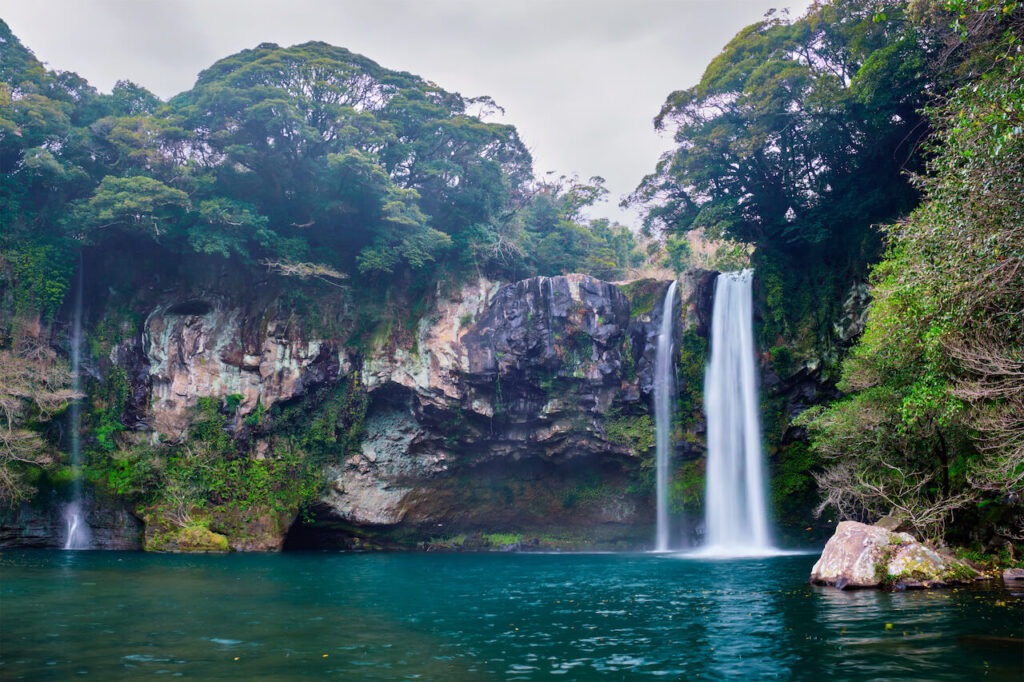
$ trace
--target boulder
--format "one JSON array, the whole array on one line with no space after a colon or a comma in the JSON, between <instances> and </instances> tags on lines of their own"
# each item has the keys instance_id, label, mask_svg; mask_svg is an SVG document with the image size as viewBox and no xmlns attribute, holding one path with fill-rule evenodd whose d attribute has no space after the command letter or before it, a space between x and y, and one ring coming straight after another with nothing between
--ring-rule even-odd
<instances>
[{"instance_id":1,"label":"boulder","mask_svg":"<svg viewBox=\"0 0 1024 682\"><path fill-rule=\"evenodd\" d=\"M941 554L919 542L907 533L896 533L885 528L851 521L838 523L836 532L826 545L821 557L812 569L810 580L813 584L831 585L839 588L894 587L932 587L974 580L976 571L952 557Z\"/></svg>"},{"instance_id":2,"label":"boulder","mask_svg":"<svg viewBox=\"0 0 1024 682\"><path fill-rule=\"evenodd\" d=\"M906 532L910 530L908 523L900 517L892 515L887 515L875 523L874 526L894 532Z\"/></svg>"},{"instance_id":3,"label":"boulder","mask_svg":"<svg viewBox=\"0 0 1024 682\"><path fill-rule=\"evenodd\" d=\"M1024 582L1024 568L1010 568L1005 570L1002 575L1004 582Z\"/></svg>"}]
</instances>

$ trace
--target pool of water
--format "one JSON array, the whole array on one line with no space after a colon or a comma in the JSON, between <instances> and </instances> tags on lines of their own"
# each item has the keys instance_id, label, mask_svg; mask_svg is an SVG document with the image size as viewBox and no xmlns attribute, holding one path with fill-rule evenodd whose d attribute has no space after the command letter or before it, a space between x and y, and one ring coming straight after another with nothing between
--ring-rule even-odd
<instances>
[{"instance_id":1,"label":"pool of water","mask_svg":"<svg viewBox=\"0 0 1024 682\"><path fill-rule=\"evenodd\" d=\"M1024 678L1024 653L1016 639L1024 635L1024 596L997 587L924 592L842 592L805 584L814 556L790 556L737 560L699 560L667 555L579 554L416 554L292 553L273 555L185 556L111 552L0 552L0 679L65 680L80 678L134 680L165 676L198 679L261 679L588 680L601 678L867 680L1019 680Z\"/></svg>"}]
</instances>

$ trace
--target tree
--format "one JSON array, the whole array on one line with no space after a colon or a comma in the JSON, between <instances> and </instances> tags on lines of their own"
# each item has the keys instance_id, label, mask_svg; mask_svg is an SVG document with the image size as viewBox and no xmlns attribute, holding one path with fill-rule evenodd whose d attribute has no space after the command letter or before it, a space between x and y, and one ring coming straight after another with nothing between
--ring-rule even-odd
<instances>
[{"instance_id":1,"label":"tree","mask_svg":"<svg viewBox=\"0 0 1024 682\"><path fill-rule=\"evenodd\" d=\"M202 152L200 166L214 178L212 189L220 195L250 202L268 221L267 228L284 240L297 240L330 257L331 265L377 275L405 267L417 270L445 255L455 236L479 224L501 221L513 192L530 178L530 158L512 126L489 123L466 113L470 101L407 73L388 71L365 57L323 43L313 42L288 48L266 43L218 62L201 74L195 88L171 100L170 107L195 134L194 147Z\"/></svg>"},{"instance_id":2,"label":"tree","mask_svg":"<svg viewBox=\"0 0 1024 682\"><path fill-rule=\"evenodd\" d=\"M926 100L926 36L906 19L902 3L859 0L816 4L804 18L791 22L772 14L740 32L710 65L697 86L672 93L655 119L657 129L673 128L677 148L665 154L630 199L645 208L644 227L677 232L704 227L710 238L728 237L769 249L807 252L857 247L873 221L887 218L910 207L917 196L901 172L915 166L915 144L927 131L918 110Z\"/></svg>"},{"instance_id":3,"label":"tree","mask_svg":"<svg viewBox=\"0 0 1024 682\"><path fill-rule=\"evenodd\" d=\"M101 241L107 233L119 230L142 233L158 240L173 235L180 230L181 222L190 205L188 194L147 176L134 176L122 178L105 176L91 198L76 205L69 214L68 227L72 230L79 230L86 239L93 241Z\"/></svg>"},{"instance_id":4,"label":"tree","mask_svg":"<svg viewBox=\"0 0 1024 682\"><path fill-rule=\"evenodd\" d=\"M538 182L533 189L533 194L522 213L522 234L519 238L524 245L526 267L534 274L548 275L583 272L605 279L617 279L623 277L626 268L639 264L642 259L633 236L626 227L602 219L588 220L585 215L587 209L608 195L602 177L593 177L585 182L574 176L546 182Z\"/></svg>"},{"instance_id":5,"label":"tree","mask_svg":"<svg viewBox=\"0 0 1024 682\"><path fill-rule=\"evenodd\" d=\"M914 177L926 200L905 221L886 227L890 248L873 273L874 289L867 330L843 368L842 389L851 395L834 405L804 415L815 448L831 462L820 479L826 503L846 515L897 513L934 538L956 513L987 523L1006 538L1024 540L1024 509L1021 504L1024 469L1024 185L1024 70L1019 36L1024 28L1024 13L1017 3L994 3L1003 32L971 50L991 60L980 78L961 87L930 113L938 132L929 145L934 154L928 173ZM980 19L964 17L968 25L978 26ZM978 11L961 3L967 15Z\"/></svg>"},{"instance_id":6,"label":"tree","mask_svg":"<svg viewBox=\"0 0 1024 682\"><path fill-rule=\"evenodd\" d=\"M11 505L29 497L34 490L24 477L25 468L51 463L52 457L45 443L33 426L45 421L61 410L72 400L79 396L68 388L71 377L66 365L57 360L52 350L25 342L20 349L0 349L0 503Z\"/></svg>"},{"instance_id":7,"label":"tree","mask_svg":"<svg viewBox=\"0 0 1024 682\"><path fill-rule=\"evenodd\" d=\"M692 248L684 235L672 234L667 237L665 245L665 250L667 255L666 262L677 276L690 267L693 256Z\"/></svg>"}]
</instances>

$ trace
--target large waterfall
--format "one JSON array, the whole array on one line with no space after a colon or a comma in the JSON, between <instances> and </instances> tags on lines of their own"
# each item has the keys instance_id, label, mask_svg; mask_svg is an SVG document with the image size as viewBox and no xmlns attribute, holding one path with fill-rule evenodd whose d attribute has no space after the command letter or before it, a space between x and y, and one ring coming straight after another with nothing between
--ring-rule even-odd
<instances>
[{"instance_id":1,"label":"large waterfall","mask_svg":"<svg viewBox=\"0 0 1024 682\"><path fill-rule=\"evenodd\" d=\"M70 441L72 460L72 500L64 509L64 516L67 526L64 549L88 549L91 540L82 505L81 462L81 444L80 440L81 412L80 401L76 398L70 406ZM84 276L81 262L75 294L75 300L70 341L70 348L73 389L77 395L81 390L81 366L83 288Z\"/></svg>"},{"instance_id":2,"label":"large waterfall","mask_svg":"<svg viewBox=\"0 0 1024 682\"><path fill-rule=\"evenodd\" d=\"M771 553L766 506L752 315L752 269L736 273L722 273L716 280L713 311L710 361L705 376L705 405L708 449L705 530L705 553L738 556Z\"/></svg>"},{"instance_id":3,"label":"large waterfall","mask_svg":"<svg viewBox=\"0 0 1024 682\"><path fill-rule=\"evenodd\" d=\"M675 365L673 354L674 302L678 282L672 281L667 290L663 304L661 322L657 341L653 383L656 431L656 551L665 551L669 549L669 536L668 491L670 471L672 418L672 403L675 397Z\"/></svg>"}]
</instances>

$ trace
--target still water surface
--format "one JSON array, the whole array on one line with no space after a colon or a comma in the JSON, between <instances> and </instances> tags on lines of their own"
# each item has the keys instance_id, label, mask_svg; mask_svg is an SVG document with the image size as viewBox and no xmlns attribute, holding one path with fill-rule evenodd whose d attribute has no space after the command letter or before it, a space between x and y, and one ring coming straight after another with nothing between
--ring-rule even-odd
<instances>
[{"instance_id":1,"label":"still water surface","mask_svg":"<svg viewBox=\"0 0 1024 682\"><path fill-rule=\"evenodd\" d=\"M1024 636L1024 597L999 588L903 593L841 592L805 584L814 556L712 561L652 555L394 554L313 554L186 556L109 552L0 552L0 680L133 680L169 677L200 679L490 680L701 679L894 680L1024 680L1024 662L1019 644L993 639Z\"/></svg>"}]
</instances>

